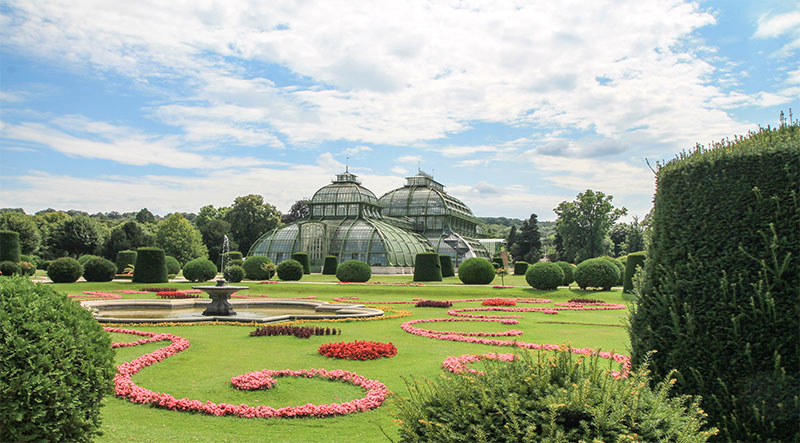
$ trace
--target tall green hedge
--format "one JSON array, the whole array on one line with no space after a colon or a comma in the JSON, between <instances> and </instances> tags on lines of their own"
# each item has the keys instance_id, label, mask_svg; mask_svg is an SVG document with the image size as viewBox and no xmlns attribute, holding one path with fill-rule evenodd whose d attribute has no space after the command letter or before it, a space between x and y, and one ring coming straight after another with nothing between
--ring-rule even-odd
<instances>
[{"instance_id":1,"label":"tall green hedge","mask_svg":"<svg viewBox=\"0 0 800 443\"><path fill-rule=\"evenodd\" d=\"M164 283L168 281L168 277L165 259L165 254L163 249L155 247L143 247L137 249L137 257L132 281L140 283Z\"/></svg>"},{"instance_id":2,"label":"tall green hedge","mask_svg":"<svg viewBox=\"0 0 800 443\"><path fill-rule=\"evenodd\" d=\"M442 281L442 272L439 255L438 253L430 252L425 253L416 254L413 281Z\"/></svg>"},{"instance_id":3,"label":"tall green hedge","mask_svg":"<svg viewBox=\"0 0 800 443\"><path fill-rule=\"evenodd\" d=\"M330 255L325 257L322 273L324 275L335 275L337 270L338 262L338 257Z\"/></svg>"},{"instance_id":4,"label":"tall green hedge","mask_svg":"<svg viewBox=\"0 0 800 443\"><path fill-rule=\"evenodd\" d=\"M455 271L453 265L451 256L444 254L439 254L440 263L441 267L442 277L451 277L455 276Z\"/></svg>"},{"instance_id":5,"label":"tall green hedge","mask_svg":"<svg viewBox=\"0 0 800 443\"><path fill-rule=\"evenodd\" d=\"M308 253L304 252L296 252L292 254L291 259L296 261L300 263L303 268L303 274L310 274L310 262L309 258Z\"/></svg>"},{"instance_id":6,"label":"tall green hedge","mask_svg":"<svg viewBox=\"0 0 800 443\"><path fill-rule=\"evenodd\" d=\"M514 265L514 275L525 275L530 264L524 261L517 261Z\"/></svg>"},{"instance_id":7,"label":"tall green hedge","mask_svg":"<svg viewBox=\"0 0 800 443\"><path fill-rule=\"evenodd\" d=\"M623 292L631 292L633 288L633 277L638 268L643 268L645 264L646 254L644 251L631 253L627 256L624 280L623 285Z\"/></svg>"},{"instance_id":8,"label":"tall green hedge","mask_svg":"<svg viewBox=\"0 0 800 443\"><path fill-rule=\"evenodd\" d=\"M676 388L679 393L702 396L702 407L709 415L710 422L720 428L722 440L766 441L800 441L800 288L800 205L797 188L800 181L800 125L796 122L776 129L762 129L747 136L683 154L659 167L645 285L630 321L633 363L642 364L652 350L658 350L648 358L655 380L675 368L681 372Z\"/></svg>"},{"instance_id":9,"label":"tall green hedge","mask_svg":"<svg viewBox=\"0 0 800 443\"><path fill-rule=\"evenodd\" d=\"M0 261L10 261L15 263L20 261L20 246L19 235L16 231L0 230Z\"/></svg>"},{"instance_id":10,"label":"tall green hedge","mask_svg":"<svg viewBox=\"0 0 800 443\"><path fill-rule=\"evenodd\" d=\"M123 250L118 252L115 263L119 272L122 273L127 268L133 265L135 266L137 256L137 252L134 250Z\"/></svg>"}]
</instances>

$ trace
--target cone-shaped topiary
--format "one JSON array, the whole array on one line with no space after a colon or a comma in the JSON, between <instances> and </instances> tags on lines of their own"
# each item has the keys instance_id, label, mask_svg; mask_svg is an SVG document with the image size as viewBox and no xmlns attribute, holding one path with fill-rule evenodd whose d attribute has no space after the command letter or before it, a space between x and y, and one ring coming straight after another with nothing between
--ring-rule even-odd
<instances>
[{"instance_id":1,"label":"cone-shaped topiary","mask_svg":"<svg viewBox=\"0 0 800 443\"><path fill-rule=\"evenodd\" d=\"M338 265L336 274L337 280L344 282L367 282L371 277L371 269L367 263L359 260L347 260Z\"/></svg>"},{"instance_id":2,"label":"cone-shaped topiary","mask_svg":"<svg viewBox=\"0 0 800 443\"><path fill-rule=\"evenodd\" d=\"M137 259L135 265L134 273L132 281L140 283L163 283L168 281L168 277L165 259L165 254L163 249L155 247L143 247L137 249Z\"/></svg>"},{"instance_id":3,"label":"cone-shaped topiary","mask_svg":"<svg viewBox=\"0 0 800 443\"><path fill-rule=\"evenodd\" d=\"M514 275L525 275L530 264L524 261L517 261L514 265Z\"/></svg>"},{"instance_id":4,"label":"cone-shaped topiary","mask_svg":"<svg viewBox=\"0 0 800 443\"><path fill-rule=\"evenodd\" d=\"M278 264L276 269L278 277L282 280L291 281L297 281L301 280L304 274L303 267L301 263L296 260L290 259L282 262Z\"/></svg>"},{"instance_id":5,"label":"cone-shaped topiary","mask_svg":"<svg viewBox=\"0 0 800 443\"><path fill-rule=\"evenodd\" d=\"M224 277L228 282L235 283L241 282L245 275L245 271L244 271L243 267L236 265L229 265L225 270L223 274Z\"/></svg>"},{"instance_id":6,"label":"cone-shaped topiary","mask_svg":"<svg viewBox=\"0 0 800 443\"><path fill-rule=\"evenodd\" d=\"M575 271L575 281L581 289L592 288L608 291L619 281L619 268L610 260L603 258L592 258L579 263Z\"/></svg>"},{"instance_id":7,"label":"cone-shaped topiary","mask_svg":"<svg viewBox=\"0 0 800 443\"><path fill-rule=\"evenodd\" d=\"M564 279L560 285L569 286L574 280L575 267L574 265L564 261L554 262L560 266L564 274Z\"/></svg>"},{"instance_id":8,"label":"cone-shaped topiary","mask_svg":"<svg viewBox=\"0 0 800 443\"><path fill-rule=\"evenodd\" d=\"M627 257L625 275L623 285L623 292L631 292L633 288L633 277L637 270L644 267L646 258L646 253L643 251L630 254Z\"/></svg>"},{"instance_id":9,"label":"cone-shaped topiary","mask_svg":"<svg viewBox=\"0 0 800 443\"><path fill-rule=\"evenodd\" d=\"M489 284L495 279L495 272L493 264L484 258L472 257L462 262L458 269L458 278L465 284Z\"/></svg>"},{"instance_id":10,"label":"cone-shaped topiary","mask_svg":"<svg viewBox=\"0 0 800 443\"><path fill-rule=\"evenodd\" d=\"M455 271L452 262L452 258L446 254L442 254L438 257L440 258L440 263L441 267L442 277L451 277L455 276Z\"/></svg>"},{"instance_id":11,"label":"cone-shaped topiary","mask_svg":"<svg viewBox=\"0 0 800 443\"><path fill-rule=\"evenodd\" d=\"M245 275L248 280L269 280L275 273L274 267L271 271L265 268L265 265L272 264L272 260L264 256L248 256L243 265Z\"/></svg>"},{"instance_id":12,"label":"cone-shaped topiary","mask_svg":"<svg viewBox=\"0 0 800 443\"><path fill-rule=\"evenodd\" d=\"M324 275L335 275L338 265L338 257L330 255L325 257L322 273Z\"/></svg>"},{"instance_id":13,"label":"cone-shaped topiary","mask_svg":"<svg viewBox=\"0 0 800 443\"><path fill-rule=\"evenodd\" d=\"M32 283L25 278L15 277L4 281L0 288L0 329L3 333L3 341L14 346L0 346L0 391L2 398L0 405L0 441L62 441L89 442L98 434L101 419L100 410L103 396L112 392L112 382L115 370L114 357L109 336L86 309L54 290L52 286Z\"/></svg>"},{"instance_id":14,"label":"cone-shaped topiary","mask_svg":"<svg viewBox=\"0 0 800 443\"><path fill-rule=\"evenodd\" d=\"M15 263L20 261L20 246L19 233L7 230L0 230L0 261L10 261Z\"/></svg>"},{"instance_id":15,"label":"cone-shaped topiary","mask_svg":"<svg viewBox=\"0 0 800 443\"><path fill-rule=\"evenodd\" d=\"M296 252L292 254L292 259L298 261L302 265L304 274L310 274L310 263L308 254L305 252Z\"/></svg>"},{"instance_id":16,"label":"cone-shaped topiary","mask_svg":"<svg viewBox=\"0 0 800 443\"><path fill-rule=\"evenodd\" d=\"M429 252L416 254L413 281L442 281L442 275L439 255L438 253Z\"/></svg>"},{"instance_id":17,"label":"cone-shaped topiary","mask_svg":"<svg viewBox=\"0 0 800 443\"><path fill-rule=\"evenodd\" d=\"M209 260L204 258L197 258L186 263L182 269L184 278L192 282L202 282L214 279L216 277L218 270L215 264Z\"/></svg>"},{"instance_id":18,"label":"cone-shaped topiary","mask_svg":"<svg viewBox=\"0 0 800 443\"><path fill-rule=\"evenodd\" d=\"M544 290L555 290L564 281L564 274L560 266L555 263L549 262L537 262L529 267L525 274L525 278L528 284L535 289Z\"/></svg>"},{"instance_id":19,"label":"cone-shaped topiary","mask_svg":"<svg viewBox=\"0 0 800 443\"><path fill-rule=\"evenodd\" d=\"M47 269L47 276L55 283L72 283L78 280L82 274L83 269L78 261L70 257L62 257L50 262Z\"/></svg>"},{"instance_id":20,"label":"cone-shaped topiary","mask_svg":"<svg viewBox=\"0 0 800 443\"><path fill-rule=\"evenodd\" d=\"M112 281L117 272L116 265L111 261L101 257L96 257L86 262L83 273L84 279L89 282L107 282Z\"/></svg>"},{"instance_id":21,"label":"cone-shaped topiary","mask_svg":"<svg viewBox=\"0 0 800 443\"><path fill-rule=\"evenodd\" d=\"M125 271L126 268L130 268L135 266L137 256L137 252L133 250L124 250L118 252L115 263L119 272L121 273Z\"/></svg>"}]
</instances>

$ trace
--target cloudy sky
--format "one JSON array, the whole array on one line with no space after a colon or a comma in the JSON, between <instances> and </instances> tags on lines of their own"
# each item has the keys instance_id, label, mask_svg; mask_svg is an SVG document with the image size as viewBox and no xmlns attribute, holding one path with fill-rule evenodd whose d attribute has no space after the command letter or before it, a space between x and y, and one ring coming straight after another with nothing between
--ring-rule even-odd
<instances>
[{"instance_id":1,"label":"cloudy sky","mask_svg":"<svg viewBox=\"0 0 800 443\"><path fill-rule=\"evenodd\" d=\"M284 212L299 198L309 197L347 164L377 196L398 186L419 168L433 174L451 194L465 201L478 216L526 217L534 211L542 221L555 219L552 208L589 187L613 195L615 204L641 216L650 210L655 178L646 163L670 158L683 149L777 122L780 110L800 112L800 7L796 2L728 0L691 2L678 0L472 1L186 1L0 1L0 207L21 207L30 213L49 207L89 211L134 211L146 206L155 213L196 212L202 205L229 206L236 196L257 193Z\"/></svg>"}]
</instances>

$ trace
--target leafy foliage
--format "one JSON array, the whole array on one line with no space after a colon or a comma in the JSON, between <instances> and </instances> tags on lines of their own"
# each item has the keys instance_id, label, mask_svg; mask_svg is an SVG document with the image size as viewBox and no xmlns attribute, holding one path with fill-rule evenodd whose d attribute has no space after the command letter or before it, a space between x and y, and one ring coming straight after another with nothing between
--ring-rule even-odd
<instances>
[{"instance_id":1,"label":"leafy foliage","mask_svg":"<svg viewBox=\"0 0 800 443\"><path fill-rule=\"evenodd\" d=\"M117 272L117 268L115 264L109 260L101 257L95 257L88 261L84 266L83 276L86 281L93 282L107 282L112 281Z\"/></svg>"},{"instance_id":2,"label":"leafy foliage","mask_svg":"<svg viewBox=\"0 0 800 443\"><path fill-rule=\"evenodd\" d=\"M162 221L158 227L155 237L156 244L164 250L165 254L175 257L179 262L184 263L197 258L204 258L208 256L208 252L202 241L202 237L199 231L185 218L180 214L172 214Z\"/></svg>"},{"instance_id":3,"label":"leafy foliage","mask_svg":"<svg viewBox=\"0 0 800 443\"><path fill-rule=\"evenodd\" d=\"M442 268L440 262L440 258L438 253L430 252L428 253L420 253L416 255L413 281L442 281Z\"/></svg>"},{"instance_id":4,"label":"leafy foliage","mask_svg":"<svg viewBox=\"0 0 800 443\"><path fill-rule=\"evenodd\" d=\"M51 261L47 268L47 276L55 283L71 283L77 281L81 276L83 271L82 267L78 261L70 257L62 257L55 260Z\"/></svg>"},{"instance_id":5,"label":"leafy foliage","mask_svg":"<svg viewBox=\"0 0 800 443\"><path fill-rule=\"evenodd\" d=\"M525 274L525 278L527 282L532 288L543 290L553 290L563 283L564 279L564 273L561 267L555 263L547 262L537 262L529 267Z\"/></svg>"},{"instance_id":6,"label":"leafy foliage","mask_svg":"<svg viewBox=\"0 0 800 443\"><path fill-rule=\"evenodd\" d=\"M494 280L495 276L494 268L491 262L483 258L473 257L462 262L458 269L458 278L465 284L489 284Z\"/></svg>"},{"instance_id":7,"label":"leafy foliage","mask_svg":"<svg viewBox=\"0 0 800 443\"><path fill-rule=\"evenodd\" d=\"M625 275L623 283L623 292L631 292L633 288L633 277L639 268L644 268L646 257L646 253L643 251L628 254L627 258L625 271Z\"/></svg>"},{"instance_id":8,"label":"leafy foliage","mask_svg":"<svg viewBox=\"0 0 800 443\"><path fill-rule=\"evenodd\" d=\"M98 222L86 216L74 216L58 224L54 229L50 237L50 240L53 251L56 255L61 255L65 254L73 256L78 256L95 253L103 244L103 229Z\"/></svg>"},{"instance_id":9,"label":"leafy foliage","mask_svg":"<svg viewBox=\"0 0 800 443\"><path fill-rule=\"evenodd\" d=\"M20 249L22 254L30 254L34 253L39 249L42 239L40 231L33 218L20 212L14 211L5 211L0 213L0 230L7 230L17 232L19 235Z\"/></svg>"},{"instance_id":10,"label":"leafy foliage","mask_svg":"<svg viewBox=\"0 0 800 443\"><path fill-rule=\"evenodd\" d=\"M5 261L0 261L0 275L4 276L21 275L22 271L20 267L17 263L7 260L3 260Z\"/></svg>"},{"instance_id":11,"label":"leafy foliage","mask_svg":"<svg viewBox=\"0 0 800 443\"><path fill-rule=\"evenodd\" d=\"M337 279L342 282L367 282L371 277L371 269L367 263L357 260L347 260L338 265L336 273Z\"/></svg>"},{"instance_id":12,"label":"leafy foliage","mask_svg":"<svg viewBox=\"0 0 800 443\"><path fill-rule=\"evenodd\" d=\"M302 265L304 274L310 274L310 262L309 258L308 253L304 252L296 252L292 254L291 259L298 261Z\"/></svg>"},{"instance_id":13,"label":"leafy foliage","mask_svg":"<svg viewBox=\"0 0 800 443\"><path fill-rule=\"evenodd\" d=\"M267 257L261 256L250 256L244 261L243 268L247 279L252 280L268 280L275 274L274 270L271 272L264 268L264 265L268 263L272 263L272 260Z\"/></svg>"},{"instance_id":14,"label":"leafy foliage","mask_svg":"<svg viewBox=\"0 0 800 443\"><path fill-rule=\"evenodd\" d=\"M575 279L574 277L575 271L575 266L571 264L564 261L559 261L554 263L561 267L562 271L564 274L564 279L561 284L565 286L569 286Z\"/></svg>"},{"instance_id":15,"label":"leafy foliage","mask_svg":"<svg viewBox=\"0 0 800 443\"><path fill-rule=\"evenodd\" d=\"M197 258L186 263L183 267L183 276L188 280L194 282L204 282L215 278L217 274L218 270L215 264L209 260L204 258Z\"/></svg>"},{"instance_id":16,"label":"leafy foliage","mask_svg":"<svg viewBox=\"0 0 800 443\"><path fill-rule=\"evenodd\" d=\"M168 277L165 260L165 254L162 249L155 247L142 247L137 250L137 257L132 281L139 283L163 283L168 281Z\"/></svg>"},{"instance_id":17,"label":"leafy foliage","mask_svg":"<svg viewBox=\"0 0 800 443\"><path fill-rule=\"evenodd\" d=\"M4 230L0 232L0 261L10 261L14 263L18 262L20 259L20 253L21 251L19 237L19 232Z\"/></svg>"},{"instance_id":18,"label":"leafy foliage","mask_svg":"<svg viewBox=\"0 0 800 443\"><path fill-rule=\"evenodd\" d=\"M524 261L516 261L514 265L514 275L525 275L530 264Z\"/></svg>"},{"instance_id":19,"label":"leafy foliage","mask_svg":"<svg viewBox=\"0 0 800 443\"><path fill-rule=\"evenodd\" d=\"M119 252L125 250L134 250L140 247L154 246L155 240L153 235L147 227L135 221L131 220L112 228L105 244L105 257L117 257Z\"/></svg>"},{"instance_id":20,"label":"leafy foliage","mask_svg":"<svg viewBox=\"0 0 800 443\"><path fill-rule=\"evenodd\" d=\"M575 281L581 289L592 288L608 291L619 281L620 275L619 268L612 262L604 258L595 258L582 261L575 270Z\"/></svg>"},{"instance_id":21,"label":"leafy foliage","mask_svg":"<svg viewBox=\"0 0 800 443\"><path fill-rule=\"evenodd\" d=\"M280 221L280 214L274 206L264 202L263 197L259 195L252 194L245 196L237 197L234 202L231 208L225 212L224 218L231 226L231 230L234 239L242 251L249 251L250 247L258 238L262 233L270 231L279 225Z\"/></svg>"},{"instance_id":22,"label":"leafy foliage","mask_svg":"<svg viewBox=\"0 0 800 443\"><path fill-rule=\"evenodd\" d=\"M325 257L322 273L324 275L335 275L338 265L338 257L330 255Z\"/></svg>"},{"instance_id":23,"label":"leafy foliage","mask_svg":"<svg viewBox=\"0 0 800 443\"><path fill-rule=\"evenodd\" d=\"M167 275L176 275L180 272L181 268L180 262L174 257L167 255L165 257L165 263L167 270Z\"/></svg>"},{"instance_id":24,"label":"leafy foliage","mask_svg":"<svg viewBox=\"0 0 800 443\"><path fill-rule=\"evenodd\" d=\"M625 274L625 265L623 260L608 256L599 257L607 260L615 266L616 266L619 272L619 276L618 280L614 285L622 285Z\"/></svg>"},{"instance_id":25,"label":"leafy foliage","mask_svg":"<svg viewBox=\"0 0 800 443\"><path fill-rule=\"evenodd\" d=\"M282 262L278 264L276 269L278 277L282 280L291 281L298 281L302 279L304 273L303 270L303 266L299 262L295 260L289 259Z\"/></svg>"},{"instance_id":26,"label":"leafy foliage","mask_svg":"<svg viewBox=\"0 0 800 443\"><path fill-rule=\"evenodd\" d=\"M245 272L242 266L235 265L231 265L226 267L225 271L223 273L225 280L229 282L236 283L241 282L245 276Z\"/></svg>"},{"instance_id":27,"label":"leafy foliage","mask_svg":"<svg viewBox=\"0 0 800 443\"><path fill-rule=\"evenodd\" d=\"M599 256L606 252L604 242L613 223L628 212L625 208L616 208L611 204L612 196L588 189L583 193L579 193L575 201L569 202L563 201L553 211L558 215L556 227L561 243L559 252L562 259L571 262L576 262Z\"/></svg>"},{"instance_id":28,"label":"leafy foliage","mask_svg":"<svg viewBox=\"0 0 800 443\"><path fill-rule=\"evenodd\" d=\"M445 254L441 254L439 257L440 261L442 277L451 277L455 276L455 271L452 263L452 259L449 255Z\"/></svg>"},{"instance_id":29,"label":"leafy foliage","mask_svg":"<svg viewBox=\"0 0 800 443\"><path fill-rule=\"evenodd\" d=\"M530 218L522 223L521 227L515 234L513 244L509 243L509 249L512 255L517 259L526 261L530 263L538 262L542 256L541 250L542 246L538 223L536 214L531 214Z\"/></svg>"},{"instance_id":30,"label":"leafy foliage","mask_svg":"<svg viewBox=\"0 0 800 443\"><path fill-rule=\"evenodd\" d=\"M115 263L119 272L124 272L125 269L135 265L137 256L137 252L134 250L125 250L123 251L119 251L117 254Z\"/></svg>"}]
</instances>

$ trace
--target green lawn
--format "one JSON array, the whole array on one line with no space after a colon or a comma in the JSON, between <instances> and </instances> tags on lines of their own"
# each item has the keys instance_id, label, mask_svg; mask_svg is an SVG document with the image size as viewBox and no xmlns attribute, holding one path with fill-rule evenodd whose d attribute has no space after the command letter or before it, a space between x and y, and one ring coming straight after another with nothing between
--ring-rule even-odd
<instances>
[{"instance_id":1,"label":"green lawn","mask_svg":"<svg viewBox=\"0 0 800 443\"><path fill-rule=\"evenodd\" d=\"M131 327L143 331L167 332L187 338L191 344L189 349L141 371L133 379L138 385L154 391L197 400L256 406L262 404L276 407L345 402L363 396L363 390L350 385L317 379L278 378L276 387L266 391L238 391L228 384L231 377L263 369L302 369L307 368L344 369L382 382L397 396L406 394L404 378L416 377L437 378L442 372L440 364L447 357L469 353L512 352L512 348L436 340L408 334L400 329L400 324L411 319L448 317L444 308L415 308L411 305L391 305L392 309L412 311L411 317L384 320L335 323L344 335L313 337L307 340L290 337L248 337L253 327L218 325L171 327ZM393 438L397 438L391 398L376 410L339 417L319 419L250 419L208 416L192 413L169 411L131 403L114 397L107 397L103 410L103 441L387 441L381 430ZM486 286L464 286L456 279L447 279L442 285L410 286L365 286L291 283L265 284L242 282L251 288L247 293L285 297L312 296L329 301L335 297L354 296L367 303L422 298L440 300L493 297L551 298L555 303L577 298L595 298L628 305L630 297L617 290L610 292L584 292L574 288L554 291L535 291L524 285L523 277L507 276L506 284L519 285L514 289L496 289ZM570 344L577 347L594 347L628 353L629 341L623 324L628 310L582 312L562 311L555 315L522 312L519 325L502 325L498 323L429 323L418 326L436 330L497 332L509 329L519 329L525 332L516 340L537 343ZM317 354L317 347L325 342L370 340L394 343L399 351L397 357L370 361L351 361L330 359ZM71 295L90 290L137 289L146 285L127 282L58 284L53 286ZM116 350L116 359L119 364L165 346L167 341ZM411 276L374 276L372 281L393 282L411 282ZM302 280L312 282L333 282L336 278L312 274ZM114 341L134 341L140 337L113 333ZM160 285L188 289L192 283L171 283ZM456 303L455 308L480 306L480 302ZM125 295L124 298L154 298L153 294ZM521 307L544 307L552 304L520 304Z\"/></svg>"}]
</instances>

